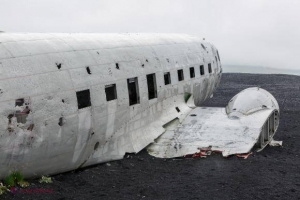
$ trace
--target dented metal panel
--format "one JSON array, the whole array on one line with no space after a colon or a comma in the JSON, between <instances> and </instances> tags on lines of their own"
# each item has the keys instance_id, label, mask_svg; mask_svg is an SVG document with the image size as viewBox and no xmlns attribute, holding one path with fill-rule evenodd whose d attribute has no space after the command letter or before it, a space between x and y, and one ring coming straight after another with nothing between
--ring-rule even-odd
<instances>
[{"instance_id":1,"label":"dented metal panel","mask_svg":"<svg viewBox=\"0 0 300 200\"><path fill-rule=\"evenodd\" d=\"M138 152L152 142L165 131L163 125L177 118L182 122L186 115L192 111L191 106L199 106L204 100L210 96L218 85L221 77L220 63L212 64L213 73L209 74L207 70L208 63L212 62L216 55L212 50L205 51L200 44L205 44L207 50L216 47L193 36L173 34L21 34L0 33L0 144L0 179L13 170L19 170L27 177L58 173L111 160L121 159L126 152ZM139 84L140 104L129 106L127 79L136 77ZM17 112L21 109L15 106L16 100L21 98L29 99L28 107L30 111L26 118L26 123L17 123ZM149 100L146 75L156 73L157 88L157 98ZM89 89L91 106L79 110L76 92ZM117 99L107 102L105 95L105 85L116 84ZM171 84L165 86L163 72L171 72ZM177 69L184 69L184 81L177 82ZM188 94L193 96L194 103L190 101L187 106L184 96ZM191 79L189 75L189 67L195 67L195 78ZM205 75L200 75L200 65L205 65Z\"/></svg>"},{"instance_id":2,"label":"dented metal panel","mask_svg":"<svg viewBox=\"0 0 300 200\"><path fill-rule=\"evenodd\" d=\"M223 156L227 156L235 154L248 154L255 145L261 150L271 142L279 124L279 109L278 104L274 97L268 92L263 89L255 87L244 90L233 97L226 108L195 108L177 127L172 130L168 130L162 135L152 144L148 148L148 152L154 156L164 158L178 157L197 153L203 149L208 148L212 151L222 152Z\"/></svg>"},{"instance_id":3,"label":"dented metal panel","mask_svg":"<svg viewBox=\"0 0 300 200\"><path fill-rule=\"evenodd\" d=\"M272 110L266 110L247 117L244 119L229 119L224 108L197 108L190 112L189 114L182 124L181 124L174 130L169 130L157 139L155 143L148 147L148 152L152 155L158 157L167 158L184 156L188 154L198 153L201 148L210 147L212 151L221 151L224 157L225 156L236 154L248 153L257 142L259 138L261 130L260 130L265 120L272 112Z\"/></svg>"}]
</instances>

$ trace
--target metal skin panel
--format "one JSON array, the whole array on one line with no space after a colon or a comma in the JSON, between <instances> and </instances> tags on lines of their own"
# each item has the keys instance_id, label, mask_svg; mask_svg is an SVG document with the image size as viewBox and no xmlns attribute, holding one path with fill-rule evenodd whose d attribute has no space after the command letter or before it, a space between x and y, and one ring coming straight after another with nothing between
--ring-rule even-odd
<instances>
[{"instance_id":1,"label":"metal skin panel","mask_svg":"<svg viewBox=\"0 0 300 200\"><path fill-rule=\"evenodd\" d=\"M271 142L279 124L279 107L277 102L271 94L265 90L260 88L248 88L239 93L232 98L226 108L211 108L207 107L203 108L199 107L190 112L188 116L178 126L168 130L163 134L153 143L147 149L151 155L162 158L166 158L179 157L197 153L206 148L212 151L222 152L225 157L235 154L245 154L250 152L254 145L258 145L258 151L262 150L265 146Z\"/></svg>"},{"instance_id":2,"label":"metal skin panel","mask_svg":"<svg viewBox=\"0 0 300 200\"><path fill-rule=\"evenodd\" d=\"M212 65L213 73L208 75L207 66L210 60L214 62L215 54L210 48L216 49L213 45L193 36L173 34L22 34L1 33L0 42L0 100L0 178L4 177L13 170L19 170L27 177L31 177L54 174L99 163L123 158L125 153L137 153L166 131L162 126L176 118L182 122L193 108L188 106L195 104L199 106L204 100L210 96L218 85L221 77L221 65L219 61ZM139 85L140 103L129 106L129 98L127 84L127 79L137 77ZM76 91L90 90L91 106L83 109L78 109ZM149 100L146 75L156 73L157 98ZM117 94L117 99L107 102L105 96L105 85L116 84ZM25 124L18 122L16 113L25 109L29 109ZM164 85L164 72L171 72L171 85ZM177 69L183 69L185 79L178 84ZM190 100L187 106L184 97L186 92L193 94L194 103ZM21 106L15 106L16 100L24 97L28 103ZM195 67L195 78L190 79L189 72L189 67ZM200 64L205 64L205 75L201 76L199 68ZM205 45L208 51L204 51L201 44ZM90 70L90 74L86 71L87 66Z\"/></svg>"}]
</instances>

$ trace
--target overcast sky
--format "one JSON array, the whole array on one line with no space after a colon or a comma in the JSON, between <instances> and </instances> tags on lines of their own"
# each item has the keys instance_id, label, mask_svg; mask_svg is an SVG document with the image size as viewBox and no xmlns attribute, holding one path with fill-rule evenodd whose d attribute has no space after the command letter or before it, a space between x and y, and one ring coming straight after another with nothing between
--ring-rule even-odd
<instances>
[{"instance_id":1,"label":"overcast sky","mask_svg":"<svg viewBox=\"0 0 300 200\"><path fill-rule=\"evenodd\" d=\"M173 33L185 33L199 36L216 45L220 52L221 60L224 65L248 65L284 68L300 69L300 0L0 0L0 30L8 32L97 32L101 33L148 32Z\"/></svg>"}]
</instances>

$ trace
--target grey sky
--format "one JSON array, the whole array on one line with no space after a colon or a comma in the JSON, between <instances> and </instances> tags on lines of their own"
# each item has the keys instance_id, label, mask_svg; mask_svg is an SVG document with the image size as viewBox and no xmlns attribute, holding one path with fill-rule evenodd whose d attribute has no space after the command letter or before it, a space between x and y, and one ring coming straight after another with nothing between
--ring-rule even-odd
<instances>
[{"instance_id":1,"label":"grey sky","mask_svg":"<svg viewBox=\"0 0 300 200\"><path fill-rule=\"evenodd\" d=\"M185 33L199 36L216 45L219 50L223 65L224 64L269 66L268 67L300 69L300 0L294 0L170 0L47 0L0 0L0 30L8 32L113 32L121 33L126 32L144 32Z\"/></svg>"}]
</instances>

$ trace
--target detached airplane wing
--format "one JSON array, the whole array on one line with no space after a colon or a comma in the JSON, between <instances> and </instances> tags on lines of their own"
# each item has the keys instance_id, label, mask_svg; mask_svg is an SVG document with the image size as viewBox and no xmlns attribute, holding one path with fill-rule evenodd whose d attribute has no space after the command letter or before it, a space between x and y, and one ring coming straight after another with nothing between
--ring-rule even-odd
<instances>
[{"instance_id":1,"label":"detached airplane wing","mask_svg":"<svg viewBox=\"0 0 300 200\"><path fill-rule=\"evenodd\" d=\"M148 152L154 156L164 158L178 157L187 155L200 153L205 150L222 152L225 157L235 154L248 154L255 145L261 150L271 141L277 129L279 121L279 109L278 104L274 97L268 92L260 88L248 88L232 98L226 108L214 108L198 107L191 111L187 117L178 126L167 131L148 147Z\"/></svg>"}]
</instances>

